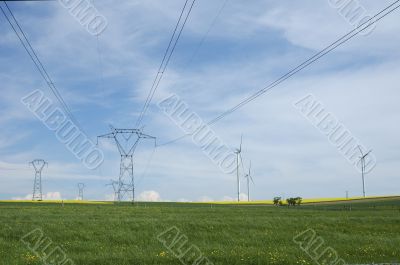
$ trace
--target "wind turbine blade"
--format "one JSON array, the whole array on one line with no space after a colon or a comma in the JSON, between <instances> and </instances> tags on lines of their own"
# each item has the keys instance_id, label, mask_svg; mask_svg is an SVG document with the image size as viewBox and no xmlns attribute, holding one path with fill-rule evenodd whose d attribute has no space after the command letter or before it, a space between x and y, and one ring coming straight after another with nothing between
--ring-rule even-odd
<instances>
[{"instance_id":1,"label":"wind turbine blade","mask_svg":"<svg viewBox=\"0 0 400 265\"><path fill-rule=\"evenodd\" d=\"M253 184L255 184L252 177L250 176L252 175L249 175L250 179Z\"/></svg>"},{"instance_id":2,"label":"wind turbine blade","mask_svg":"<svg viewBox=\"0 0 400 265\"><path fill-rule=\"evenodd\" d=\"M361 159L365 159L365 157L367 157L372 151L371 149L370 151L361 157Z\"/></svg>"},{"instance_id":3,"label":"wind turbine blade","mask_svg":"<svg viewBox=\"0 0 400 265\"><path fill-rule=\"evenodd\" d=\"M241 152L239 153L241 164L241 165L243 173L245 172L244 167L243 161L242 157Z\"/></svg>"},{"instance_id":4,"label":"wind turbine blade","mask_svg":"<svg viewBox=\"0 0 400 265\"><path fill-rule=\"evenodd\" d=\"M252 183L255 184L253 179L251 175L251 165L252 167L251 161L250 161L248 173L248 175Z\"/></svg>"},{"instance_id":5,"label":"wind turbine blade","mask_svg":"<svg viewBox=\"0 0 400 265\"><path fill-rule=\"evenodd\" d=\"M359 144L358 146L357 146L360 151L360 152L363 157L363 153L361 148Z\"/></svg>"},{"instance_id":6,"label":"wind turbine blade","mask_svg":"<svg viewBox=\"0 0 400 265\"><path fill-rule=\"evenodd\" d=\"M241 138L239 151L243 150L242 149L242 139L243 135L241 133Z\"/></svg>"}]
</instances>

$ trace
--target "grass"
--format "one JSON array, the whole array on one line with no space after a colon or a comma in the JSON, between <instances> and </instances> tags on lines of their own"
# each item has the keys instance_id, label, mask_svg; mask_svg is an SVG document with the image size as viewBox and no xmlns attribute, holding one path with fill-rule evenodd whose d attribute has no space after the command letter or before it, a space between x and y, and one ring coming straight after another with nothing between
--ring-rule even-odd
<instances>
[{"instance_id":1,"label":"grass","mask_svg":"<svg viewBox=\"0 0 400 265\"><path fill-rule=\"evenodd\" d=\"M397 196L373 196L369 197L362 197L340 198L323 198L303 199L301 204L321 203L336 202L352 202L360 200L364 201L369 200L390 199L397 198ZM239 204L244 205L273 205L273 200L262 200L260 201L249 201L251 202L244 201L239 203ZM218 202L210 202L214 204L227 205L238 204L238 202L234 201L222 201ZM286 201L283 201L284 206L286 203L287 205Z\"/></svg>"},{"instance_id":2,"label":"grass","mask_svg":"<svg viewBox=\"0 0 400 265\"><path fill-rule=\"evenodd\" d=\"M46 203L63 204L61 203L68 204L113 204L113 202L105 201L91 201L71 200L48 200L42 201L22 200L0 200L0 203L26 203L41 204Z\"/></svg>"},{"instance_id":3,"label":"grass","mask_svg":"<svg viewBox=\"0 0 400 265\"><path fill-rule=\"evenodd\" d=\"M323 238L325 243L324 247L332 247L349 264L356 264L400 262L400 198L370 199L366 200L313 204L296 207L277 207L265 205L193 204L187 203L141 203L133 205L126 203L115 205L108 203L65 203L63 207L59 202L32 203L24 202L0 202L0 265L43 264L38 256L43 255L31 252L20 240L27 233L39 227L55 246L60 246L76 264L92 265L181 264L179 260L157 239L158 235L173 226L177 227L182 235L187 235L188 242L183 249L195 244L214 265L223 264L317 264L293 242L293 237L310 228Z\"/></svg>"}]
</instances>

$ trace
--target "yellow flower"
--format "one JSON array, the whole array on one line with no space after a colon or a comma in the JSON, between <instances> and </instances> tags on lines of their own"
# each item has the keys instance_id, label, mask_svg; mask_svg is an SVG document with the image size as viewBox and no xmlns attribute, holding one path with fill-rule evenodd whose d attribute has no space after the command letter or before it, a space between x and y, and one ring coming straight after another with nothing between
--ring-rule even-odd
<instances>
[{"instance_id":1,"label":"yellow flower","mask_svg":"<svg viewBox=\"0 0 400 265\"><path fill-rule=\"evenodd\" d=\"M38 262L40 258L39 256L33 255L29 253L28 253L24 255L24 259L28 265L34 264L38 264L36 263Z\"/></svg>"},{"instance_id":2,"label":"yellow flower","mask_svg":"<svg viewBox=\"0 0 400 265\"><path fill-rule=\"evenodd\" d=\"M166 256L168 254L164 251L160 252L157 256L162 257Z\"/></svg>"}]
</instances>

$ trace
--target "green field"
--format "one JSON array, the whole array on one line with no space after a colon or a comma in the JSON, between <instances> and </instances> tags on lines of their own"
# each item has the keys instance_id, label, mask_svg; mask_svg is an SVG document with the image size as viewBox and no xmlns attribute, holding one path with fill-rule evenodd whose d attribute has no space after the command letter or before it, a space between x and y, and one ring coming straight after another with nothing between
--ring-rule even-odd
<instances>
[{"instance_id":1,"label":"green field","mask_svg":"<svg viewBox=\"0 0 400 265\"><path fill-rule=\"evenodd\" d=\"M25 264L45 264L42 258L58 245L72 262L67 264L88 265L183 264L173 253L180 251L176 244L170 251L156 238L159 234L172 227L179 229L179 235L187 235L187 242L181 246L181 251L196 246L200 250L203 256L208 258L211 264L233 265L238 264L318 264L292 240L298 234L308 229L312 229L324 240L324 244L319 250L330 247L348 264L358 264L400 262L400 199L396 198L387 199L319 204L313 204L290 208L261 205L222 205L171 203L107 204L82 204L34 203L0 202L0 264L8 265ZM44 243L33 252L28 248L27 241L34 242L39 239L34 233L27 237L23 236L36 229L43 232ZM175 230L161 237L167 245L172 241ZM46 242L52 243L46 250L44 247ZM201 264L207 264L205 258Z\"/></svg>"}]
</instances>

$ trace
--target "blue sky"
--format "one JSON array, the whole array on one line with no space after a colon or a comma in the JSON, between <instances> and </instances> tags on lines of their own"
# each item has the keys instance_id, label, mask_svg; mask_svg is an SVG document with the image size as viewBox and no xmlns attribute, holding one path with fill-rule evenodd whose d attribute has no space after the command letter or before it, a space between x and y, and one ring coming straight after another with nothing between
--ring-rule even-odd
<instances>
[{"instance_id":1,"label":"blue sky","mask_svg":"<svg viewBox=\"0 0 400 265\"><path fill-rule=\"evenodd\" d=\"M330 197L344 196L346 190L353 196L361 195L361 175L293 105L295 101L311 93L366 146L373 149L377 160L377 167L367 175L367 195L397 194L400 183L398 176L400 153L398 117L400 112L398 87L400 69L398 48L399 12L395 12L378 22L376 29L367 36L358 36L307 69L213 126L217 135L233 149L237 146L243 133L243 156L246 165L252 160L253 174L252 199L270 199L275 196ZM144 121L146 133L156 136L160 144L181 135L180 130L155 104L175 92L204 120L209 120L269 83L353 28L328 1L252 1L248 3L236 0L203 0L196 3L162 82ZM159 65L184 1L180 0L120 1L97 1L93 4L108 21L107 29L96 39L58 2L9 2L10 6L74 115L92 140L109 131L108 124L128 128L134 126ZM4 17L0 15L0 85L3 93L0 99L0 199L23 198L32 193L33 171L27 163L36 157L49 161L49 167L43 170L43 191L51 196L73 199L78 196L77 182L86 183L86 199L109 200L113 190L105 184L118 176L119 156L111 142L102 141L100 145L105 154L105 162L96 170L87 170L19 100L34 89L42 89L48 97L52 95ZM144 142L139 147L134 161L139 199L182 200L221 200L235 197L235 176L225 174L188 138L174 144L157 148L152 156L153 144ZM372 15L392 1L362 1L363 7Z\"/></svg>"}]
</instances>

